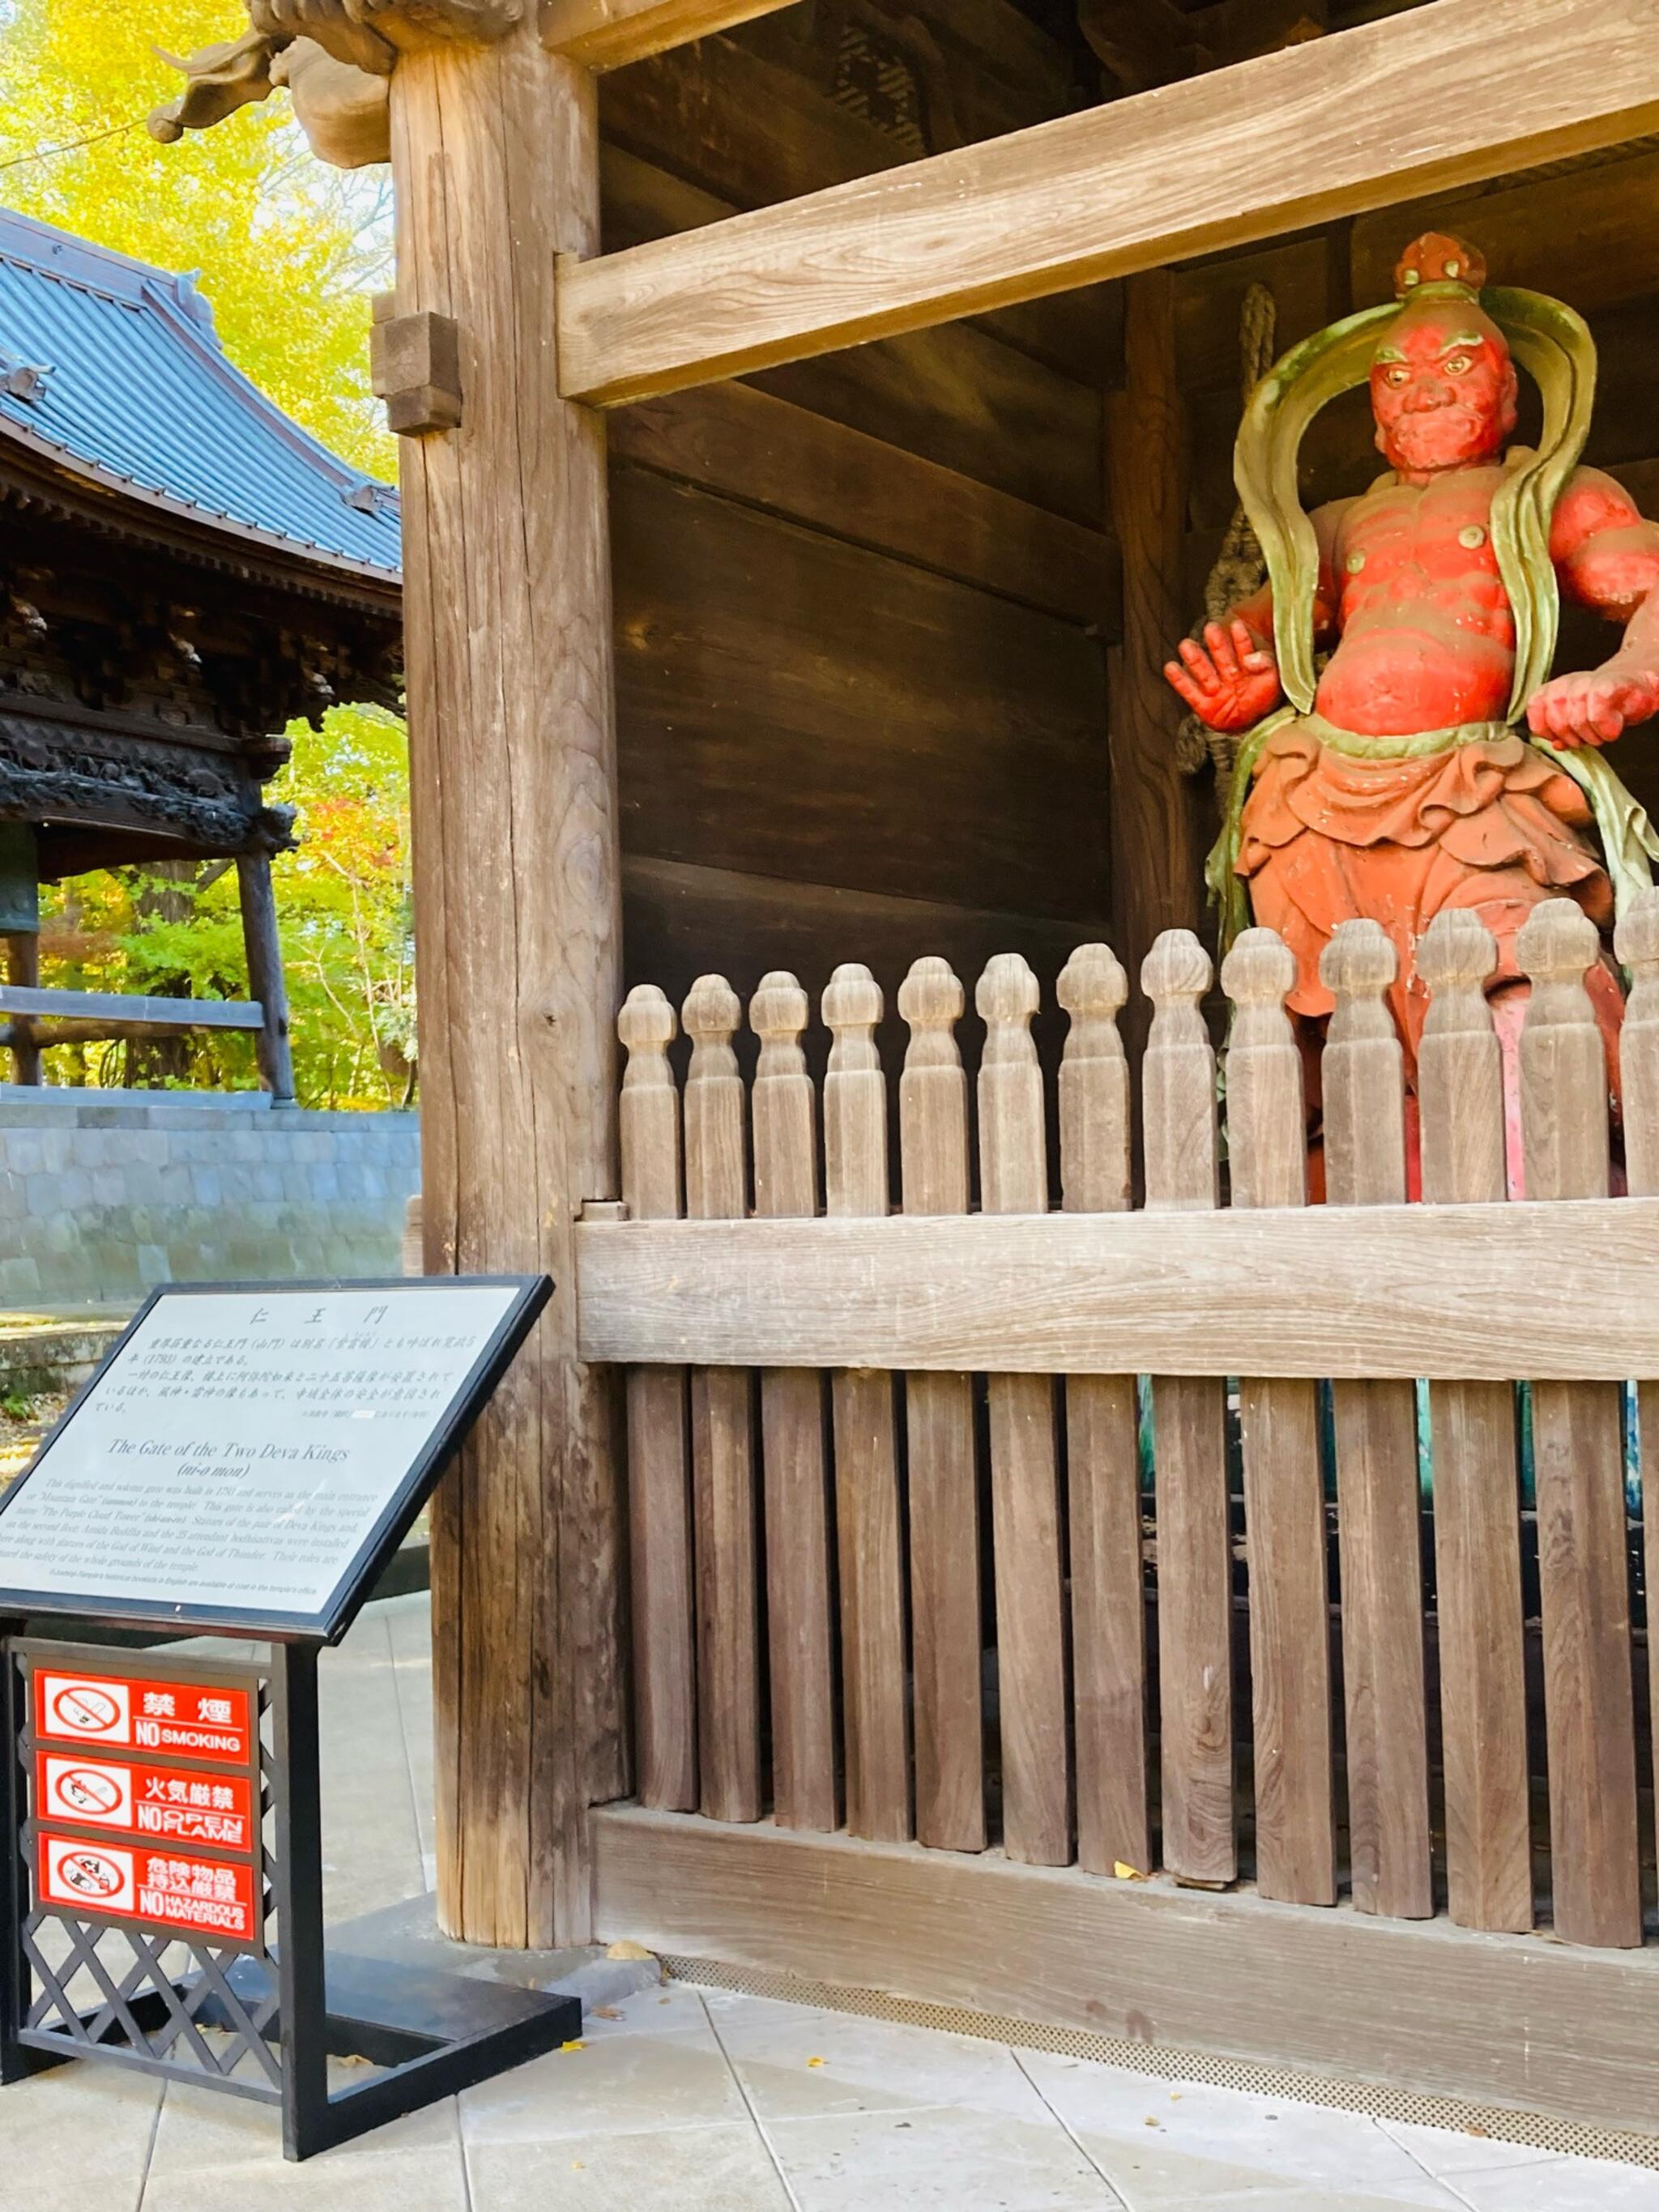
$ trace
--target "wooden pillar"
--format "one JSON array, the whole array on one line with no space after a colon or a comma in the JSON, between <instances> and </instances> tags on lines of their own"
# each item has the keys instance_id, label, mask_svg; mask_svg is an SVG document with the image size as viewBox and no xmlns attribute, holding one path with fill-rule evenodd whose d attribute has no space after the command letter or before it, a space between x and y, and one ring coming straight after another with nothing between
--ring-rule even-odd
<instances>
[{"instance_id":1,"label":"wooden pillar","mask_svg":"<svg viewBox=\"0 0 1659 2212\"><path fill-rule=\"evenodd\" d=\"M592 1929L587 1808L628 1788L619 1624L621 1498L612 1376L576 1361L572 1229L585 1201L616 1199L616 1039L621 939L605 437L599 418L556 396L555 300L558 256L598 250L598 150L593 79L539 47L531 12L495 44L435 43L399 55L390 94L398 228L398 312L453 319L459 337L460 425L408 440L403 477L406 649L421 1035L426 1256L428 1272L547 1270L556 1297L436 1504L433 1540L440 1921L450 1935L490 1945L544 1946L585 1941Z\"/></svg>"},{"instance_id":2,"label":"wooden pillar","mask_svg":"<svg viewBox=\"0 0 1659 2212\"><path fill-rule=\"evenodd\" d=\"M270 856L261 852L237 857L240 910L251 996L261 1003L264 1025L256 1035L256 1055L260 1078L276 1104L292 1104L295 1096L289 1029L289 1017Z\"/></svg>"},{"instance_id":3,"label":"wooden pillar","mask_svg":"<svg viewBox=\"0 0 1659 2212\"><path fill-rule=\"evenodd\" d=\"M1161 268L1126 280L1124 386L1108 401L1107 453L1109 505L1121 550L1124 603L1121 647L1110 657L1109 714L1110 842L1115 949L1131 975L1137 975L1156 938L1167 928L1204 930L1206 912L1202 876L1208 810L1205 786L1179 773L1175 740L1184 710L1161 672L1194 618L1182 595L1182 556L1188 505L1188 427L1177 384L1173 276ZM1137 1048L1143 1042L1148 1009L1133 997L1125 1025Z\"/></svg>"},{"instance_id":4,"label":"wooden pillar","mask_svg":"<svg viewBox=\"0 0 1659 2212\"><path fill-rule=\"evenodd\" d=\"M40 973L39 934L32 932L10 932L0 942L5 951L7 980L17 988L38 988ZM8 1024L15 1082L23 1085L40 1085L43 1080L41 1048L28 1023L15 1020Z\"/></svg>"}]
</instances>

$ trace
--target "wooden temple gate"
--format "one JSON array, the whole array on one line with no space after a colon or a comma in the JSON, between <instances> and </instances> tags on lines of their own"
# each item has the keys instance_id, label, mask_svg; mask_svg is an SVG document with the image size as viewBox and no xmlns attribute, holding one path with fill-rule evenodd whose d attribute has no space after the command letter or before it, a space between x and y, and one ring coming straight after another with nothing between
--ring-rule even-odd
<instances>
[{"instance_id":1,"label":"wooden temple gate","mask_svg":"<svg viewBox=\"0 0 1659 2212\"><path fill-rule=\"evenodd\" d=\"M1645 1750L1632 1678L1623 1386L1654 1374L1655 1101L1645 1013L1626 1041L1629 1195L1611 1198L1605 1097L1580 979L1589 953L1570 915L1535 926L1524 1203L1507 1203L1485 946L1450 933L1425 954L1437 1008L1421 1096L1426 1206L1403 1205L1401 1084L1373 944L1349 943L1325 1079L1331 1204L1304 1207L1301 1070L1283 1015L1284 951L1258 934L1234 951L1223 1207L1204 991L1195 894L1200 818L1174 770L1155 666L1179 628L1180 507L1156 469L1173 345L1167 264L1620 143L1659 126L1654 0L1548 0L1517 30L1512 0L1431 0L1323 40L620 252L599 252L595 73L770 10L768 0L547 0L542 8L386 9L399 265L382 380L412 437L404 486L429 1267L549 1269L558 1295L444 1499L434 1533L442 1913L452 1933L512 1943L610 1936L938 2001L1637 2124L1653 2110L1656 1953L1640 1947ZM1051 1099L1029 1044L1036 984L1018 961L994 960L979 983L977 1215L953 975L924 960L905 987L906 1068L882 1067L869 976L846 968L828 993L820 1198L804 995L776 974L748 1010L763 1050L749 1099L731 1049L743 1007L714 979L690 995L681 1194L671 1008L647 991L629 1000L620 1079L621 878L604 410L1119 276L1131 279L1111 466L1125 574L1122 659L1110 719L1116 939L1155 1020L1143 1067L1146 1206L1128 1206L1128 1077L1113 1038L1122 971L1097 946L1066 969L1071 1049ZM1528 1379L1537 1565L1522 1545L1515 1381ZM1419 1382L1425 1378L1437 1511L1426 1565L1419 1549ZM1545 1830L1554 1942L1529 1931ZM884 1114L900 1101L893 1218ZM1065 1207L1048 1209L1053 1119Z\"/></svg>"}]
</instances>

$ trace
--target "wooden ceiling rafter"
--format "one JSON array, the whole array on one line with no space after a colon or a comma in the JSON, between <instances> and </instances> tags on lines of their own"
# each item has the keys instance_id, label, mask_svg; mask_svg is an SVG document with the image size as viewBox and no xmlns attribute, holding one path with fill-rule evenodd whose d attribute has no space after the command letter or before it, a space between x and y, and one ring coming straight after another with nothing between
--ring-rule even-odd
<instances>
[{"instance_id":1,"label":"wooden ceiling rafter","mask_svg":"<svg viewBox=\"0 0 1659 2212\"><path fill-rule=\"evenodd\" d=\"M605 406L736 375L1278 234L1616 143L1659 127L1659 58L1648 0L1560 0L1525 42L1507 34L1512 0L1441 0L1420 8L957 151L611 256L566 264L558 290L563 396ZM1365 132L1352 129L1357 106L1369 117Z\"/></svg>"}]
</instances>

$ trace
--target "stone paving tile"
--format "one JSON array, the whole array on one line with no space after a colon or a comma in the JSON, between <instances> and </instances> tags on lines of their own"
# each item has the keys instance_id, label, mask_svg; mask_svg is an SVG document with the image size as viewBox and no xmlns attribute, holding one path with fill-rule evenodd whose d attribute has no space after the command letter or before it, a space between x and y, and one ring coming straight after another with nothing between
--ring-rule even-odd
<instances>
[{"instance_id":1,"label":"stone paving tile","mask_svg":"<svg viewBox=\"0 0 1659 2212\"><path fill-rule=\"evenodd\" d=\"M1565 2157L1525 2166L1459 2172L1448 2182L1460 2203L1472 2212L1659 2212L1659 2172L1611 2162Z\"/></svg>"},{"instance_id":2,"label":"stone paving tile","mask_svg":"<svg viewBox=\"0 0 1659 2212\"><path fill-rule=\"evenodd\" d=\"M436 1887L435 1791L429 1596L419 1592L383 1602L373 1609L383 1616L387 1627L404 1745L408 1763L424 1885L429 1891Z\"/></svg>"},{"instance_id":3,"label":"stone paving tile","mask_svg":"<svg viewBox=\"0 0 1659 2212\"><path fill-rule=\"evenodd\" d=\"M468 2143L466 2157L471 2212L796 2212L758 2134L746 2121L741 2124L677 2129L665 2133L574 2136L556 2143Z\"/></svg>"},{"instance_id":4,"label":"stone paving tile","mask_svg":"<svg viewBox=\"0 0 1659 2212\"><path fill-rule=\"evenodd\" d=\"M554 2052L465 2094L461 2101L462 2128L466 2144L557 2142L572 2137L646 2134L720 2125L752 2125L742 2092L704 2017L701 2034L689 2027L660 2033L584 2034L581 2048Z\"/></svg>"},{"instance_id":5,"label":"stone paving tile","mask_svg":"<svg viewBox=\"0 0 1659 2212\"><path fill-rule=\"evenodd\" d=\"M1099 2175L1053 2119L1015 2119L1004 2112L944 2106L768 2121L765 2136L800 2212L1119 2212L1124 2201Z\"/></svg>"},{"instance_id":6,"label":"stone paving tile","mask_svg":"<svg viewBox=\"0 0 1659 2212\"><path fill-rule=\"evenodd\" d=\"M0 2097L0 2212L137 2212L161 2099L160 2081L110 2069L67 2065L8 2086Z\"/></svg>"},{"instance_id":7,"label":"stone paving tile","mask_svg":"<svg viewBox=\"0 0 1659 2212\"><path fill-rule=\"evenodd\" d=\"M295 2166L283 2161L277 2112L189 2085L168 2084L142 2199L142 2212L469 2212L457 2113L452 2100Z\"/></svg>"},{"instance_id":8,"label":"stone paving tile","mask_svg":"<svg viewBox=\"0 0 1659 2212\"><path fill-rule=\"evenodd\" d=\"M1005 2113L1011 2118L1041 2124L1048 2118L1042 2101L1007 2047L983 2041L843 2014L711 1990L705 1993L713 2025L761 2121L944 2106Z\"/></svg>"},{"instance_id":9,"label":"stone paving tile","mask_svg":"<svg viewBox=\"0 0 1659 2212\"><path fill-rule=\"evenodd\" d=\"M383 1607L367 1607L339 1650L319 1670L319 1701L325 1918L331 1923L359 1917L422 1893L427 1887L392 1650Z\"/></svg>"},{"instance_id":10,"label":"stone paving tile","mask_svg":"<svg viewBox=\"0 0 1659 2212\"><path fill-rule=\"evenodd\" d=\"M1430 2172L1441 2177L1455 2176L1462 2171L1551 2163L1556 2155L1539 2147L1504 2142L1486 2136L1413 2124L1383 2118L1375 2124L1412 2154Z\"/></svg>"},{"instance_id":11,"label":"stone paving tile","mask_svg":"<svg viewBox=\"0 0 1659 2212\"><path fill-rule=\"evenodd\" d=\"M1310 2207L1348 2191L1357 2203L1454 2210L1458 2200L1406 2149L1364 2117L1201 2085L1175 2085L1121 2069L1040 2052L1021 2051L1019 2063L1048 2103L1136 2212L1184 2212L1188 2204L1229 2203L1267 2190L1275 2208L1305 2193Z\"/></svg>"}]
</instances>

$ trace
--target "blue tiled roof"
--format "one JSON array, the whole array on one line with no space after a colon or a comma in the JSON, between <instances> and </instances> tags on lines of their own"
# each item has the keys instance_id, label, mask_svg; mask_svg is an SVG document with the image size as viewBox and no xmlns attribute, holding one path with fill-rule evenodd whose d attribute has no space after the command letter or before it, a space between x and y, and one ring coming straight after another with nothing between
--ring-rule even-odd
<instances>
[{"instance_id":1,"label":"blue tiled roof","mask_svg":"<svg viewBox=\"0 0 1659 2212\"><path fill-rule=\"evenodd\" d=\"M396 578L401 563L396 493L342 461L276 408L223 355L209 307L189 277L164 272L15 214L0 210L0 439L14 439L80 477L185 513L205 525L278 543L323 562Z\"/></svg>"}]
</instances>

